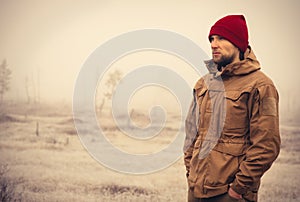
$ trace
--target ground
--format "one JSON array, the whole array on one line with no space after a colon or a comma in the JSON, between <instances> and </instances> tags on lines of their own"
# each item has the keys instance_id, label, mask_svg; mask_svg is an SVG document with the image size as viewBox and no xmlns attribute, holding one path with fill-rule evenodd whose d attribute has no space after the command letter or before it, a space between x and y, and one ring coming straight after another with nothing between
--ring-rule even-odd
<instances>
[{"instance_id":1,"label":"ground","mask_svg":"<svg viewBox=\"0 0 300 202\"><path fill-rule=\"evenodd\" d=\"M139 175L125 174L108 169L95 160L81 143L74 126L72 113L69 107L38 106L29 106L10 105L1 108L0 119L0 175L1 197L2 201L105 201L179 201L186 201L187 191L187 185L185 177L185 170L182 157L173 164L162 170L149 174ZM282 149L279 157L268 172L264 175L259 195L259 201L300 201L299 187L300 183L298 172L300 168L300 127L295 124L281 124ZM120 136L120 132L108 125L109 121L102 117L105 126L108 132L108 136L114 144L129 152L134 152L133 147L127 147L126 141ZM168 144L172 139L166 135L161 140L158 136L152 147L140 147L141 152L148 152L152 148L156 148L164 144ZM168 120L169 125L163 133L167 134L175 130L177 126L171 125L178 120L174 117ZM136 114L135 117L139 122L144 120Z\"/></svg>"}]
</instances>

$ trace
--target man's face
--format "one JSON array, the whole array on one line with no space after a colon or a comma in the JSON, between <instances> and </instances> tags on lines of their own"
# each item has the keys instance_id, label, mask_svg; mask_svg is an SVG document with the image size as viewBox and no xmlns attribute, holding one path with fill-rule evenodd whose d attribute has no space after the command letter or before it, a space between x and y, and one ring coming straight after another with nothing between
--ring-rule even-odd
<instances>
[{"instance_id":1,"label":"man's face","mask_svg":"<svg viewBox=\"0 0 300 202\"><path fill-rule=\"evenodd\" d=\"M213 61L219 65L219 66L224 67L229 64L235 62L239 61L239 49L235 46L229 41L220 36L216 35L212 35L210 38L211 45L212 51L212 55Z\"/></svg>"}]
</instances>

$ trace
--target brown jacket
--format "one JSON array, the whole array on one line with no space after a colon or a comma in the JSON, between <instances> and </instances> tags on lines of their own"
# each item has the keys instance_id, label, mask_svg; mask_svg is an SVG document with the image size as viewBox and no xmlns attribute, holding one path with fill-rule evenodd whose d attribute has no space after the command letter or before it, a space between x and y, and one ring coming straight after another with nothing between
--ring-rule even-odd
<instances>
[{"instance_id":1,"label":"brown jacket","mask_svg":"<svg viewBox=\"0 0 300 202\"><path fill-rule=\"evenodd\" d=\"M246 59L237 63L230 64L225 67L222 72L218 72L215 64L211 61L207 61L206 63L210 73L199 80L194 87L194 98L189 111L186 121L186 138L184 152L184 158L187 171L188 182L189 188L194 190L195 197L206 198L218 195L227 192L230 185L237 193L244 195L244 198L251 201L257 201L257 192L259 188L261 177L270 167L279 154L280 146L279 124L278 113L278 101L279 99L277 91L271 80L264 74L260 70L259 63L250 47L249 47L245 54Z\"/></svg>"}]
</instances>

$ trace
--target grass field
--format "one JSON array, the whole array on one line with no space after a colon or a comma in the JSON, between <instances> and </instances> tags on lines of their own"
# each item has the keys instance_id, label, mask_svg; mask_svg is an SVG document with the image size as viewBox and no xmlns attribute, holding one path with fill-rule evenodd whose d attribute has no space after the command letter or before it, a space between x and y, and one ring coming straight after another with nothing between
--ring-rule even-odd
<instances>
[{"instance_id":1,"label":"grass field","mask_svg":"<svg viewBox=\"0 0 300 202\"><path fill-rule=\"evenodd\" d=\"M2 108L0 115L0 176L1 196L3 201L50 201L163 201L186 201L187 187L185 176L185 170L182 158L172 165L165 169L151 174L139 175L122 174L111 170L103 166L90 156L80 141L75 129L71 111L69 107L55 107L51 106L35 107L22 107L15 105ZM300 171L300 126L281 125L282 149L279 157L263 178L259 196L260 201L300 201L300 180L298 172ZM120 131L113 129L115 126L109 126L109 121L102 117L112 143L129 152L136 152L137 148L141 152L148 152L172 141L172 131L176 130L178 120L174 117L168 120L166 129L161 132L167 134L162 139L158 136L148 148L143 145L138 146L137 142L128 143L128 139L123 138ZM137 121L144 120L138 116Z\"/></svg>"}]
</instances>

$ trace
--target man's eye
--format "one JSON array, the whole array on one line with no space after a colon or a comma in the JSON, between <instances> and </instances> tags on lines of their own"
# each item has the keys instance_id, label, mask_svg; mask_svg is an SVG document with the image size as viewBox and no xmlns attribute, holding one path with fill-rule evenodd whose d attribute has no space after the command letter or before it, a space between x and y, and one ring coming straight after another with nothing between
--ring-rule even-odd
<instances>
[{"instance_id":1,"label":"man's eye","mask_svg":"<svg viewBox=\"0 0 300 202\"><path fill-rule=\"evenodd\" d=\"M220 40L224 40L224 38L220 36L219 39Z\"/></svg>"},{"instance_id":2,"label":"man's eye","mask_svg":"<svg viewBox=\"0 0 300 202\"><path fill-rule=\"evenodd\" d=\"M213 37L209 37L209 41L212 42L213 41Z\"/></svg>"}]
</instances>

